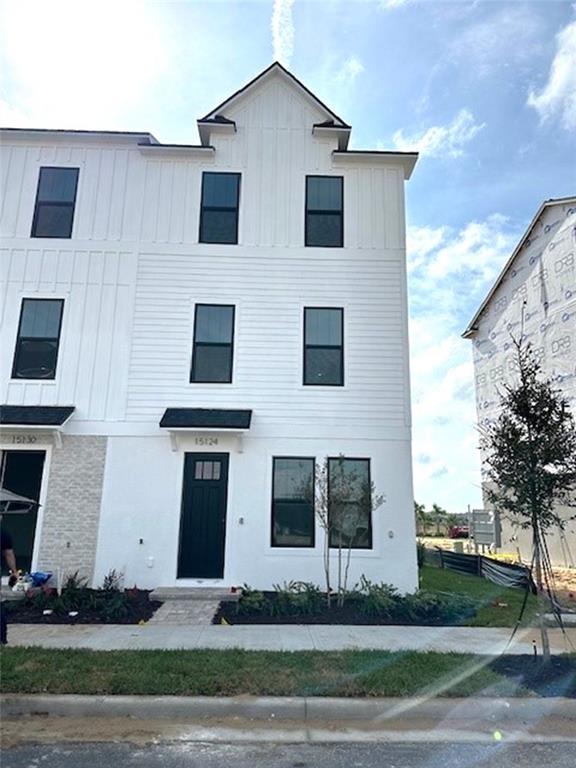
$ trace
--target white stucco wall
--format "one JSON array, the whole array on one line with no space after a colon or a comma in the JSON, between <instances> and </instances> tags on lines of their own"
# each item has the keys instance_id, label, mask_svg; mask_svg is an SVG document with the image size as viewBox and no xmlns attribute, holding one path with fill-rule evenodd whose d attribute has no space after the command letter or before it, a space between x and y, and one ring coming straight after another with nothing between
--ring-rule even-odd
<instances>
[{"instance_id":1,"label":"white stucco wall","mask_svg":"<svg viewBox=\"0 0 576 768\"><path fill-rule=\"evenodd\" d=\"M371 458L372 477L378 492L385 495L386 500L373 516L373 550L353 552L349 583L356 583L362 574L375 581L390 582L405 592L417 588L417 570L414 555L414 522L410 476L410 449L408 440L391 441L354 439L243 438L243 453L238 453L236 438L219 436L219 444L210 450L230 453L224 584L241 586L244 582L263 589L293 579L323 583L322 549L323 533L317 522L315 549L271 548L272 456L315 456L319 462L327 455L342 453L349 456ZM176 570L184 456L185 451L207 451L194 447L194 437L180 438L180 450L172 452L169 438L162 437L110 438L108 444L97 560L96 582L112 568L124 571L126 584L145 586L209 583L205 581L176 579Z\"/></svg>"}]
</instances>

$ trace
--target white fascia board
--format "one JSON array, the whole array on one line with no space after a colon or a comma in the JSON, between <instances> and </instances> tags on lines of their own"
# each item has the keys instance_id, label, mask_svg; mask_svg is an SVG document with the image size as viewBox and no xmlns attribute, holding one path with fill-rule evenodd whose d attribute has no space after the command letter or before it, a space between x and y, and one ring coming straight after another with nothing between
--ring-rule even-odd
<instances>
[{"instance_id":1,"label":"white fascia board","mask_svg":"<svg viewBox=\"0 0 576 768\"><path fill-rule=\"evenodd\" d=\"M44 142L48 139L55 142L76 143L92 143L90 142L117 144L118 143L136 145L134 144L146 143L152 145L157 144L158 140L150 133L102 131L47 129L30 129L8 128L2 127L0 131L0 141Z\"/></svg>"},{"instance_id":2,"label":"white fascia board","mask_svg":"<svg viewBox=\"0 0 576 768\"><path fill-rule=\"evenodd\" d=\"M398 165L403 168L405 181L410 179L418 158L418 153L403 153L354 150L343 151L337 150L332 153L333 160L335 164L372 165Z\"/></svg>"},{"instance_id":3,"label":"white fascia board","mask_svg":"<svg viewBox=\"0 0 576 768\"><path fill-rule=\"evenodd\" d=\"M171 157L213 157L215 152L214 146L190 145L148 144L139 144L138 148L141 153L146 156L162 157L166 158Z\"/></svg>"}]
</instances>

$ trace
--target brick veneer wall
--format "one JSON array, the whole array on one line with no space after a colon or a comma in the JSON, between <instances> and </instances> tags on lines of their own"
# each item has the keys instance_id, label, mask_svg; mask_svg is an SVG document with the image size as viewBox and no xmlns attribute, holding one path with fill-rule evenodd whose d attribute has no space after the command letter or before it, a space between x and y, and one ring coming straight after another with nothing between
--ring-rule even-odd
<instances>
[{"instance_id":1,"label":"brick veneer wall","mask_svg":"<svg viewBox=\"0 0 576 768\"><path fill-rule=\"evenodd\" d=\"M59 567L64 575L77 571L91 582L94 570L106 452L107 438L98 436L65 436L61 447L54 447L50 464L47 497L43 518L39 552L39 569L50 570L56 575Z\"/></svg>"}]
</instances>

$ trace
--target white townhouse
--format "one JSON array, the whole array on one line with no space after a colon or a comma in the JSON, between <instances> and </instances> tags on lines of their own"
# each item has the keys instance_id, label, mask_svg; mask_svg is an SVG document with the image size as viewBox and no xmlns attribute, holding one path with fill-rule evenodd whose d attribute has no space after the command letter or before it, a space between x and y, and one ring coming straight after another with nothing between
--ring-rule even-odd
<instances>
[{"instance_id":1,"label":"white townhouse","mask_svg":"<svg viewBox=\"0 0 576 768\"><path fill-rule=\"evenodd\" d=\"M483 425L497 417L500 408L498 391L504 383L513 383L515 379L515 356L511 337L519 338L521 334L530 343L546 377L550 379L576 412L576 197L546 200L541 206L485 299L462 335L473 342L478 423ZM553 563L562 566L576 566L576 520L567 523L564 533L557 531L549 537L548 545ZM501 519L502 547L506 552L518 552L528 563L532 557L530 533L514 526L510 520ZM569 509L559 511L569 517Z\"/></svg>"},{"instance_id":2,"label":"white townhouse","mask_svg":"<svg viewBox=\"0 0 576 768\"><path fill-rule=\"evenodd\" d=\"M415 166L416 153L348 150L351 129L280 64L274 64L198 122L200 145L163 144L147 133L3 129L1 133L2 336L0 386L3 487L40 500L39 514L9 519L21 565L82 574L98 585L110 568L125 572L125 584L142 587L249 584L263 589L290 579L322 582L323 532L303 488L311 483L319 461L345 456L344 469L354 476L348 501L361 523L341 535L354 546L350 582L364 575L408 591L417 588L412 482L405 240L404 184ZM371 479L386 501L373 515L362 503L364 487Z\"/></svg>"}]
</instances>

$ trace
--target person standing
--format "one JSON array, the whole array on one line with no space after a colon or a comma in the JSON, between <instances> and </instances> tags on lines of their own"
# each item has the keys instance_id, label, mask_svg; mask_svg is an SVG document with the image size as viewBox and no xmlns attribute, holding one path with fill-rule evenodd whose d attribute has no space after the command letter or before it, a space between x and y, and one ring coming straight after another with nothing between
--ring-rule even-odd
<instances>
[{"instance_id":1,"label":"person standing","mask_svg":"<svg viewBox=\"0 0 576 768\"><path fill-rule=\"evenodd\" d=\"M15 553L14 554L12 539L9 533L0 526L0 549L2 558L10 572L9 584L12 584L16 577L17 571ZM4 645L7 644L7 618L3 603L0 599L0 644Z\"/></svg>"}]
</instances>

